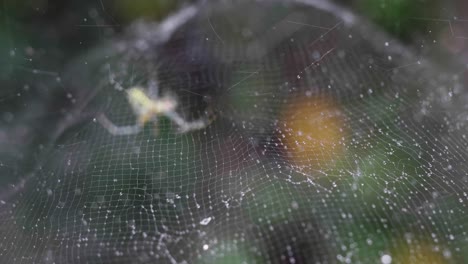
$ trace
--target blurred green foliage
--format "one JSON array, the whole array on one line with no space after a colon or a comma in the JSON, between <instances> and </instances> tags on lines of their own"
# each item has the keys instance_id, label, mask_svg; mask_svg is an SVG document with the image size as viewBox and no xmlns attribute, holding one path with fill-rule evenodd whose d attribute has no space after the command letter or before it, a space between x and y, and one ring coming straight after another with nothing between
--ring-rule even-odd
<instances>
[{"instance_id":1,"label":"blurred green foliage","mask_svg":"<svg viewBox=\"0 0 468 264\"><path fill-rule=\"evenodd\" d=\"M415 23L414 18L426 17L431 18L438 17L437 12L441 1L433 0L356 0L356 9L361 13L369 18L389 32L404 40L409 40L416 32L420 32L424 30L427 23Z\"/></svg>"},{"instance_id":2,"label":"blurred green foliage","mask_svg":"<svg viewBox=\"0 0 468 264\"><path fill-rule=\"evenodd\" d=\"M180 1L174 0L161 0L157 1L151 0L135 0L131 1L125 0L115 0L111 2L108 1L112 6L119 18L127 22L140 18L153 19L159 20L163 18L177 7Z\"/></svg>"}]
</instances>

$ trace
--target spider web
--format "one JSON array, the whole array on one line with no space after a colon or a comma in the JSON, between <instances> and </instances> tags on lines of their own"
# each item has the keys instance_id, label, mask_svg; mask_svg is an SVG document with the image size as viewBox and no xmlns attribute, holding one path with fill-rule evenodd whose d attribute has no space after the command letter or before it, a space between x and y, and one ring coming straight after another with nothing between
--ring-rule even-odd
<instances>
[{"instance_id":1,"label":"spider web","mask_svg":"<svg viewBox=\"0 0 468 264\"><path fill-rule=\"evenodd\" d=\"M155 124L148 124L140 134L126 136L112 136L92 117L71 128L59 132L51 150L24 181L2 195L0 207L0 258L2 263L383 263L462 263L467 261L467 154L465 93L460 79L372 27L348 11L321 1L303 3L243 2L221 5L209 3L183 8L161 25L142 22L134 24L123 36L94 50L91 54L74 62L62 79L68 86L87 91L76 113L103 112L117 125L133 125L136 120L123 91L133 86L146 87L153 99L171 92L179 101L177 112L188 121L203 117L209 108L216 116L215 121L202 130L179 134L175 125L163 117Z\"/></svg>"}]
</instances>

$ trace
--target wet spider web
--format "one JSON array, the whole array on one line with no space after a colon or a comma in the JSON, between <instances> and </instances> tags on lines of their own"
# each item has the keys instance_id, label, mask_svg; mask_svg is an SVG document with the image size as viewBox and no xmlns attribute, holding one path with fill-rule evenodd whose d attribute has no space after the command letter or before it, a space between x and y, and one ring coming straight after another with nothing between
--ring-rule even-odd
<instances>
[{"instance_id":1,"label":"wet spider web","mask_svg":"<svg viewBox=\"0 0 468 264\"><path fill-rule=\"evenodd\" d=\"M183 8L161 25L141 22L135 24L116 40L99 47L89 55L73 63L62 81L72 87L86 90L88 94L76 111L104 112L116 125L132 125L137 120L122 91L136 85L145 87L154 98L170 92L179 100L178 112L188 120L200 119L209 108L216 116L215 121L204 129L183 134L176 133L177 127L164 118L133 136L112 136L91 117L58 135L52 149L23 182L2 196L0 207L0 259L5 263L356 263L460 263L467 261L467 153L465 92L460 78L416 54L345 10L320 1L304 3L243 2L219 5L210 3Z\"/></svg>"}]
</instances>

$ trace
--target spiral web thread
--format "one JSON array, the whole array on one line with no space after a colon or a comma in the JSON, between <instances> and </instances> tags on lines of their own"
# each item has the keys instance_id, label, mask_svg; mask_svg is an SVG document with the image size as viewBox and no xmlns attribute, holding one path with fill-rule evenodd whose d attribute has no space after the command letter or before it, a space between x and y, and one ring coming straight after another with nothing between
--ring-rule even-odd
<instances>
[{"instance_id":1,"label":"spiral web thread","mask_svg":"<svg viewBox=\"0 0 468 264\"><path fill-rule=\"evenodd\" d=\"M434 75L424 61L408 61L394 52L391 39L377 47L344 19L310 6L252 3L233 7L213 8L199 14L156 50L135 50L125 55L136 41L121 40L115 49L124 51L100 65L100 86L94 101L116 125L131 125L137 121L122 90L135 85L146 86L157 71L158 95L170 92L178 97L178 112L188 120L202 117L210 107L217 118L204 129L182 134L176 133L177 127L164 117L156 124L149 123L141 133L128 136L112 136L95 120L90 120L61 137L53 150L20 190L0 204L0 259L5 263L263 263L409 262L460 263L467 260L466 207L468 197L466 155L467 144L463 114L446 110L460 103L453 95L456 82L442 73ZM261 15L255 10L260 7L265 11Z\"/></svg>"}]
</instances>

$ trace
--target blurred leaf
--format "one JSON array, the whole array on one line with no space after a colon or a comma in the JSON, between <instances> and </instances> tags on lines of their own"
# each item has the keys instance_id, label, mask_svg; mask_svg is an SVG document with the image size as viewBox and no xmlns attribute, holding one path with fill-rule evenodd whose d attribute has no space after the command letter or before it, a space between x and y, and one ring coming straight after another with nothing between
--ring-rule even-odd
<instances>
[{"instance_id":1,"label":"blurred leaf","mask_svg":"<svg viewBox=\"0 0 468 264\"><path fill-rule=\"evenodd\" d=\"M283 120L287 128L283 133L285 142L291 163L302 168L305 166L311 169L323 169L323 167L336 160L336 156L340 154L344 151L342 139L345 135L344 126L345 128L344 115L336 104L328 98L305 98L289 103L283 113Z\"/></svg>"},{"instance_id":2,"label":"blurred leaf","mask_svg":"<svg viewBox=\"0 0 468 264\"><path fill-rule=\"evenodd\" d=\"M142 17L146 18L159 20L165 16L177 7L179 1L173 0L135 0L131 1L127 0L116 0L112 2L117 13L121 17L126 21L130 21Z\"/></svg>"},{"instance_id":3,"label":"blurred leaf","mask_svg":"<svg viewBox=\"0 0 468 264\"><path fill-rule=\"evenodd\" d=\"M437 1L433 0L359 0L357 4L357 8L379 25L383 27L388 31L404 39L408 39L413 34L424 29L424 23L416 23L412 18L423 17L436 17L436 15Z\"/></svg>"}]
</instances>

